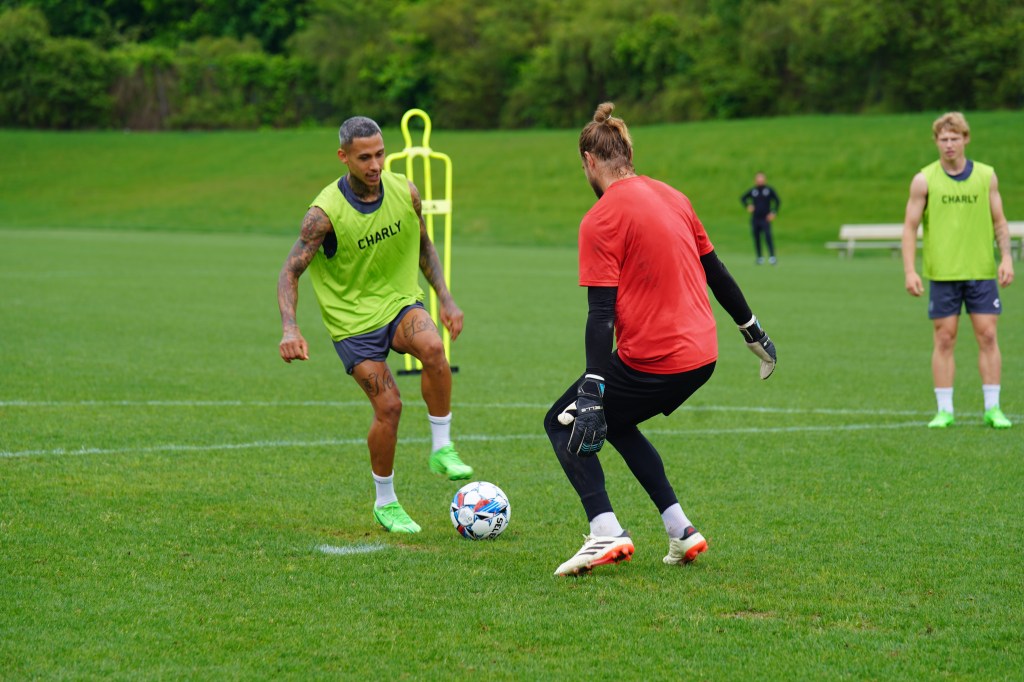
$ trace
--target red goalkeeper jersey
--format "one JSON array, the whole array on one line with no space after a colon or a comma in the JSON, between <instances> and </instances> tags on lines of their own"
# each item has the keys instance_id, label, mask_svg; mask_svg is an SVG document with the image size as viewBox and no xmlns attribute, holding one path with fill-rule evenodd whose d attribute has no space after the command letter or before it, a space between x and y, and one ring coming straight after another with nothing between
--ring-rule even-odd
<instances>
[{"instance_id":1,"label":"red goalkeeper jersey","mask_svg":"<svg viewBox=\"0 0 1024 682\"><path fill-rule=\"evenodd\" d=\"M714 317L709 302L704 271L699 259L714 248L686 196L668 185L642 175L614 182L582 219L579 234L579 285L584 286L617 287L615 330L619 358L632 369L655 374L672 374L696 369L717 359L717 337Z\"/></svg>"}]
</instances>

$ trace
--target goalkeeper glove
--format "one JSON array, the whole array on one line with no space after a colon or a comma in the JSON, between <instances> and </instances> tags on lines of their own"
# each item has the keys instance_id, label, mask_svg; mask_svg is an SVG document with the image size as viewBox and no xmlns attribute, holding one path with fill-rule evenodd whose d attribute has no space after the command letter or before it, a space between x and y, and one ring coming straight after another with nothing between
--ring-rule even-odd
<instances>
[{"instance_id":1,"label":"goalkeeper glove","mask_svg":"<svg viewBox=\"0 0 1024 682\"><path fill-rule=\"evenodd\" d=\"M761 361L760 370L760 379L765 380L773 373L777 360L777 354L774 344L761 327L755 315L748 324L738 327L748 347Z\"/></svg>"},{"instance_id":2,"label":"goalkeeper glove","mask_svg":"<svg viewBox=\"0 0 1024 682\"><path fill-rule=\"evenodd\" d=\"M607 426L603 408L604 378L593 374L585 374L577 386L576 415L568 443L568 450L570 454L587 457L597 454L603 446L607 433Z\"/></svg>"},{"instance_id":3,"label":"goalkeeper glove","mask_svg":"<svg viewBox=\"0 0 1024 682\"><path fill-rule=\"evenodd\" d=\"M565 426L572 424L575 419L575 413L577 409L577 403L574 401L561 412L557 417L558 422L562 425Z\"/></svg>"}]
</instances>

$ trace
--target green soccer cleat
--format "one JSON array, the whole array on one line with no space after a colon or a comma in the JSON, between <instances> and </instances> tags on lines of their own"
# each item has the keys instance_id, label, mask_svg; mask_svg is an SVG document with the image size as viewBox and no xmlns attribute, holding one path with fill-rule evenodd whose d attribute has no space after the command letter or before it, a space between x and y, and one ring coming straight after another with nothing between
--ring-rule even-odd
<instances>
[{"instance_id":1,"label":"green soccer cleat","mask_svg":"<svg viewBox=\"0 0 1024 682\"><path fill-rule=\"evenodd\" d=\"M984 413L984 420L986 424L996 429L1005 429L1010 428L1012 424L998 406L995 406Z\"/></svg>"},{"instance_id":2,"label":"green soccer cleat","mask_svg":"<svg viewBox=\"0 0 1024 682\"><path fill-rule=\"evenodd\" d=\"M473 473L472 467L463 463L453 446L449 444L432 453L429 459L429 464L430 468L433 472L447 476L449 480L458 480L467 479L471 477Z\"/></svg>"},{"instance_id":3,"label":"green soccer cleat","mask_svg":"<svg viewBox=\"0 0 1024 682\"><path fill-rule=\"evenodd\" d=\"M928 424L928 428L945 428L954 425L955 421L952 413L940 410Z\"/></svg>"},{"instance_id":4,"label":"green soccer cleat","mask_svg":"<svg viewBox=\"0 0 1024 682\"><path fill-rule=\"evenodd\" d=\"M417 533L421 531L421 527L414 521L409 516L402 507L399 502L395 501L380 507L374 507L374 517L388 532L403 533Z\"/></svg>"}]
</instances>

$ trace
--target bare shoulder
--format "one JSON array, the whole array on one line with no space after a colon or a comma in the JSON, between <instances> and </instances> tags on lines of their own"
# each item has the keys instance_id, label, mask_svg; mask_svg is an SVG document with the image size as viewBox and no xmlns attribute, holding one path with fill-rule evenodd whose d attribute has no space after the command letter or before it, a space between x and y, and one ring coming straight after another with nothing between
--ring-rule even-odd
<instances>
[{"instance_id":1,"label":"bare shoulder","mask_svg":"<svg viewBox=\"0 0 1024 682\"><path fill-rule=\"evenodd\" d=\"M412 180L409 180L408 183L412 201L415 210L418 214L421 212L422 202L418 189Z\"/></svg>"},{"instance_id":2,"label":"bare shoulder","mask_svg":"<svg viewBox=\"0 0 1024 682\"><path fill-rule=\"evenodd\" d=\"M301 229L301 240L308 242L317 242L323 239L326 234L333 230L333 226L329 218L323 210L316 206L312 206L306 213L303 219Z\"/></svg>"},{"instance_id":3,"label":"bare shoulder","mask_svg":"<svg viewBox=\"0 0 1024 682\"><path fill-rule=\"evenodd\" d=\"M926 176L922 172L918 172L913 178L910 184L910 192L911 196L926 196L928 192L928 184Z\"/></svg>"}]
</instances>

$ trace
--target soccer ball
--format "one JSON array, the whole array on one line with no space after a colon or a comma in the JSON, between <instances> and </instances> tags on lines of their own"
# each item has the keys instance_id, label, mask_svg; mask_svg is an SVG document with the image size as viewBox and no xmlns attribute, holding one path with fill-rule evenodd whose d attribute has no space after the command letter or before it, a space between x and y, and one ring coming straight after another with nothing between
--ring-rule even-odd
<instances>
[{"instance_id":1,"label":"soccer ball","mask_svg":"<svg viewBox=\"0 0 1024 682\"><path fill-rule=\"evenodd\" d=\"M507 496L500 488L490 482L478 481L465 485L455 494L451 503L450 512L451 519L457 531L465 538L476 540L493 539L502 533L509 524L511 509Z\"/></svg>"}]
</instances>

